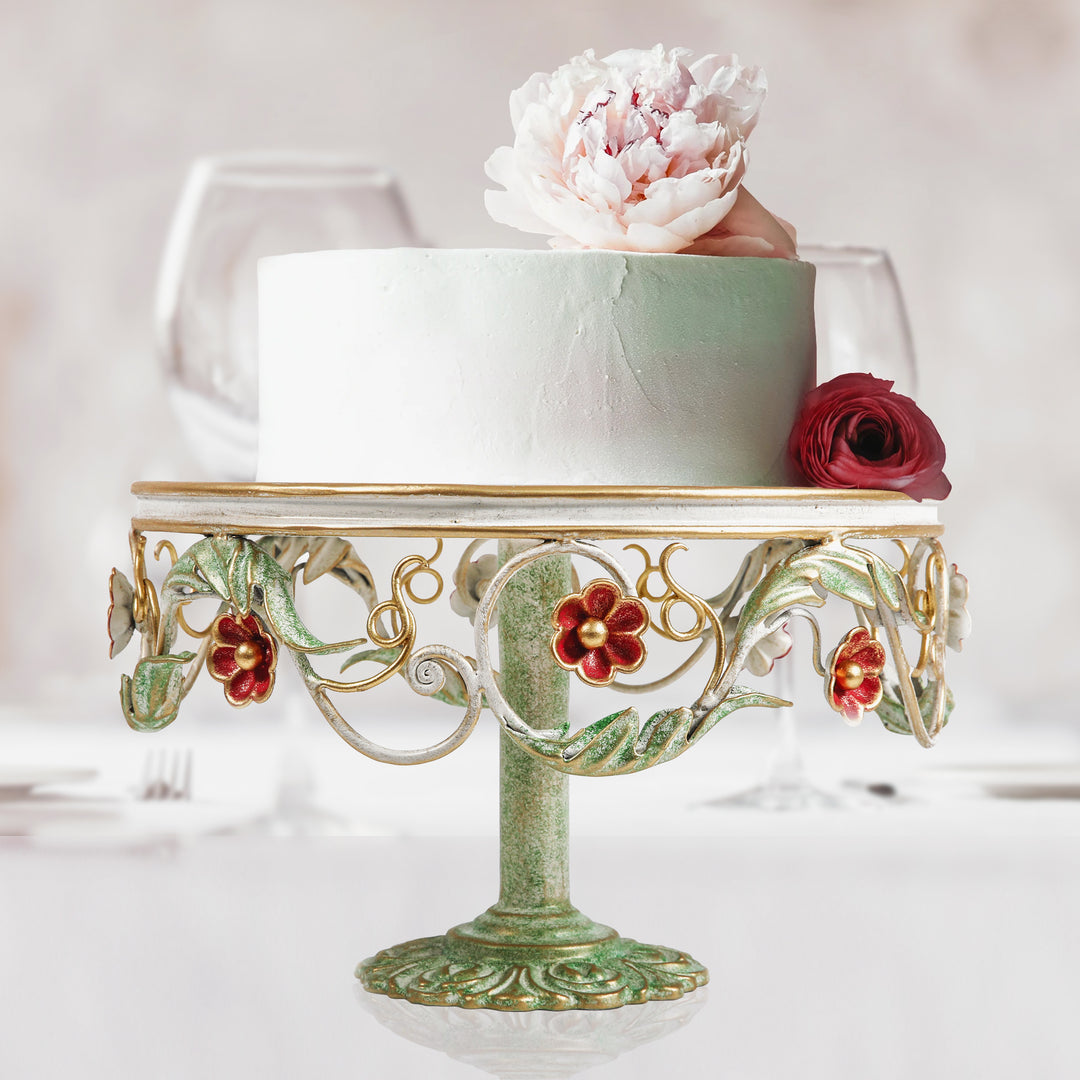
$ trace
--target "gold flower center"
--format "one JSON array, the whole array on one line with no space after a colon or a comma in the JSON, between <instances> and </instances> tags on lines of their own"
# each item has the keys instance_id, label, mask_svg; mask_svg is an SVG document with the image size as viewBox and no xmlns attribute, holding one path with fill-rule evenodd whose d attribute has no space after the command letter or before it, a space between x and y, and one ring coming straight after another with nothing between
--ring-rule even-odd
<instances>
[{"instance_id":1,"label":"gold flower center","mask_svg":"<svg viewBox=\"0 0 1080 1080\"><path fill-rule=\"evenodd\" d=\"M245 641L236 646L234 656L236 662L239 668L246 671L253 670L263 662L264 656L262 647L254 641Z\"/></svg>"},{"instance_id":2,"label":"gold flower center","mask_svg":"<svg viewBox=\"0 0 1080 1080\"><path fill-rule=\"evenodd\" d=\"M582 623L578 630L578 636L582 645L587 649L595 649L604 645L608 638L608 629L603 620L596 618L589 618Z\"/></svg>"},{"instance_id":3,"label":"gold flower center","mask_svg":"<svg viewBox=\"0 0 1080 1080\"><path fill-rule=\"evenodd\" d=\"M853 661L847 661L838 667L836 674L836 682L845 689L851 690L857 688L863 683L865 676L863 668L857 663Z\"/></svg>"}]
</instances>

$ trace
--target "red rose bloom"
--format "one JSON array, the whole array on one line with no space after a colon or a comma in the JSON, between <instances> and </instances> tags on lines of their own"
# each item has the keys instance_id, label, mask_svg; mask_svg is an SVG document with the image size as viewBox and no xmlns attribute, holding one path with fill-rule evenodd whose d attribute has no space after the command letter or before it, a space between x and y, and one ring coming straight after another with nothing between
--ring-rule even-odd
<instances>
[{"instance_id":1,"label":"red rose bloom","mask_svg":"<svg viewBox=\"0 0 1080 1080\"><path fill-rule=\"evenodd\" d=\"M277 656L273 641L255 614L239 615L225 613L215 620L211 628L211 645L208 658L208 670L214 679L224 684L225 696L231 705L242 707L252 702L261 703L267 699L273 689Z\"/></svg>"},{"instance_id":2,"label":"red rose bloom","mask_svg":"<svg viewBox=\"0 0 1080 1080\"><path fill-rule=\"evenodd\" d=\"M849 632L836 650L831 660L826 688L826 696L832 708L841 713L849 723L856 724L861 720L864 710L874 710L880 703L884 694L881 676L886 659L883 645L871 636L870 631L863 626Z\"/></svg>"},{"instance_id":3,"label":"red rose bloom","mask_svg":"<svg viewBox=\"0 0 1080 1080\"><path fill-rule=\"evenodd\" d=\"M932 421L922 412L911 398L892 392L893 383L868 374L854 373L841 375L807 393L790 436L788 449L792 462L810 484L821 487L899 490L919 501L925 498L942 499L948 495L952 486L943 473L946 449Z\"/></svg>"},{"instance_id":4,"label":"red rose bloom","mask_svg":"<svg viewBox=\"0 0 1080 1080\"><path fill-rule=\"evenodd\" d=\"M641 600L625 596L614 582L598 579L589 583L580 594L573 594L561 600L552 616L552 624L556 630L551 642L551 648L557 662L564 668L576 671L582 680L594 685L608 685L618 672L631 673L644 663L646 652L641 636L648 625L648 612Z\"/></svg>"}]
</instances>

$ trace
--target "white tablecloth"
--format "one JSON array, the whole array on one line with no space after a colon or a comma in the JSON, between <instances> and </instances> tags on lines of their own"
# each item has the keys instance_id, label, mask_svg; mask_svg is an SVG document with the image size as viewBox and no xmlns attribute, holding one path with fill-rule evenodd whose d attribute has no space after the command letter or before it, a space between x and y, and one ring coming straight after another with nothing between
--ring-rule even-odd
<instances>
[{"instance_id":1,"label":"white tablecloth","mask_svg":"<svg viewBox=\"0 0 1080 1080\"><path fill-rule=\"evenodd\" d=\"M918 771L959 759L954 750L935 760L890 736L810 741L810 768L831 784L852 776L895 782L899 794L850 811L780 814L705 808L706 799L754 779L771 739L744 726L709 736L715 745L635 778L572 782L573 898L580 908L631 937L686 949L711 968L711 986L683 1000L596 1014L522 1016L419 1008L363 994L351 974L357 961L395 942L438 932L477 914L497 897L495 737L489 729L448 760L421 768L393 769L363 760L316 724L285 738L246 715L234 725L196 720L156 738L55 717L24 724L8 716L8 743L29 759L50 750L67 765L99 768L95 782L35 796L27 835L0 837L0 1075L20 1078L393 1077L545 1076L570 1075L588 1065L595 1080L671 1074L725 1078L1067 1078L1080 1073L1075 1021L1080 1000L1080 802L1063 799L991 799L975 788ZM283 749L288 761L307 756L321 802L356 825L351 836L311 839L206 834L245 823L270 804ZM195 800L158 817L129 797L147 747L174 743L195 748ZM1018 743L968 740L966 757L1015 759ZM26 806L0 804L0 823L26 820ZM1026 742L1027 754L1061 754L1061 744Z\"/></svg>"}]
</instances>

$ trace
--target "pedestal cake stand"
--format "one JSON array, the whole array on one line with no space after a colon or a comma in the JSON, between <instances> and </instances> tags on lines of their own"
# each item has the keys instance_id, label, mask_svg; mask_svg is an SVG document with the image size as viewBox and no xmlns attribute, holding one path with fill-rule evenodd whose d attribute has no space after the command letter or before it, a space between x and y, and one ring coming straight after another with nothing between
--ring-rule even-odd
<instances>
[{"instance_id":1,"label":"pedestal cake stand","mask_svg":"<svg viewBox=\"0 0 1080 1080\"><path fill-rule=\"evenodd\" d=\"M678 949L638 943L584 916L570 903L568 873L568 777L617 775L652 767L683 754L735 709L790 704L737 681L743 672L766 669L790 618L804 616L813 628L812 660L833 708L853 724L874 709L888 727L931 746L952 704L944 679L945 648L963 620L955 610L967 584L944 559L936 506L886 492L797 489L561 488L138 483L131 537L134 578L112 571L109 628L113 656L138 632L142 652L132 676L122 676L121 703L130 727L149 732L169 725L203 665L236 707L266 700L273 688L279 655L289 653L315 705L345 742L370 758L393 764L419 764L447 755L466 740L486 707L501 725L501 887L498 902L471 922L381 951L357 967L366 989L423 1004L509 1010L603 1009L683 995L707 982L706 968ZM433 746L403 751L376 744L345 720L332 697L371 690L400 673L416 693L449 702L465 712L453 734ZM631 692L669 685L705 656L712 660L705 686L690 704L662 709L644 720L630 707L578 728L568 720L569 678ZM328 644L314 635L295 610L295 587L328 574L357 592L367 610L362 637ZM473 621L475 657L440 644L418 645L413 606L435 602L446 590L437 562L448 537L470 540L452 576L451 606ZM691 541L717 538L754 542L732 583L715 597L702 596L679 581L671 562ZM396 564L385 600L354 543L376 535L415 538L434 553L408 555ZM675 669L646 684L625 681L645 665L650 638L686 643L692 653ZM815 611L831 602L851 605L853 627L825 657ZM173 564L157 587L148 577L147 533L203 534L180 554L168 538L156 543L155 559L167 551ZM340 653L368 674L348 681L318 674L312 660ZM218 609L205 629L192 628L184 611L205 598ZM596 576L577 585L576 569L591 564ZM493 667L491 635L497 621L499 671ZM179 632L193 639L193 652L176 649ZM619 542L628 556L611 554L603 542ZM497 553L476 554L485 541L497 541ZM900 629L918 646L908 658Z\"/></svg>"}]
</instances>

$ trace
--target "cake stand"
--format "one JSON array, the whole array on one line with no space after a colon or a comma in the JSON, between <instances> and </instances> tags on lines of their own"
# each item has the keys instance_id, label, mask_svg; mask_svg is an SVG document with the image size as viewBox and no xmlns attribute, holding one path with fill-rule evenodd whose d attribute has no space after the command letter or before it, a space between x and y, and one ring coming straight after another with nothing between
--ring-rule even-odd
<instances>
[{"instance_id":1,"label":"cake stand","mask_svg":"<svg viewBox=\"0 0 1080 1080\"><path fill-rule=\"evenodd\" d=\"M121 702L130 727L149 732L169 725L203 665L235 707L262 701L272 692L280 653L289 653L315 705L346 744L377 761L403 765L437 760L462 745L487 707L500 725L500 896L484 914L445 933L387 948L359 964L357 975L368 990L423 1004L511 1010L603 1009L683 995L707 982L706 968L679 949L636 942L581 914L569 901L568 777L621 775L667 762L692 748L723 718L739 708L790 704L737 681L775 655L787 620L804 616L814 629L812 659L832 706L851 724L873 709L888 727L931 746L952 705L944 680L945 647L963 622L955 608L967 584L944 559L936 508L895 493L809 489L554 488L138 483L131 537L134 579L113 570L109 624L113 655L138 632L142 651L132 675L122 677ZM452 734L432 746L402 751L377 744L344 718L333 698L374 689L399 674L416 693L449 702L464 713ZM642 717L631 706L580 727L570 724L567 698L571 674L587 684L635 692L669 685L706 657L710 673L694 700ZM366 609L363 634L350 641L324 643L304 624L294 605L296 586L328 574L357 593ZM452 608L473 621L474 657L446 645L418 643L414 607L437 601L446 591L438 560L449 537L471 541L453 572ZM706 597L680 580L672 560L693 541L718 537L752 545L733 581L716 596ZM409 555L396 563L383 600L357 546L375 536L408 537L431 553ZM650 643L659 637L683 644L690 655L647 684L626 678L644 668ZM852 628L825 656L816 613L827 604L850 605ZM173 562L157 586L149 577L146 534L202 534L182 552L164 538L153 549ZM314 662L341 653L367 673L351 680L319 674ZM194 629L185 616L190 604L216 608L211 623ZM194 640L192 650L176 649L180 631ZM577 568L594 571L585 585L576 582ZM497 621L498 672L491 647ZM476 554L490 540L498 553Z\"/></svg>"}]
</instances>

